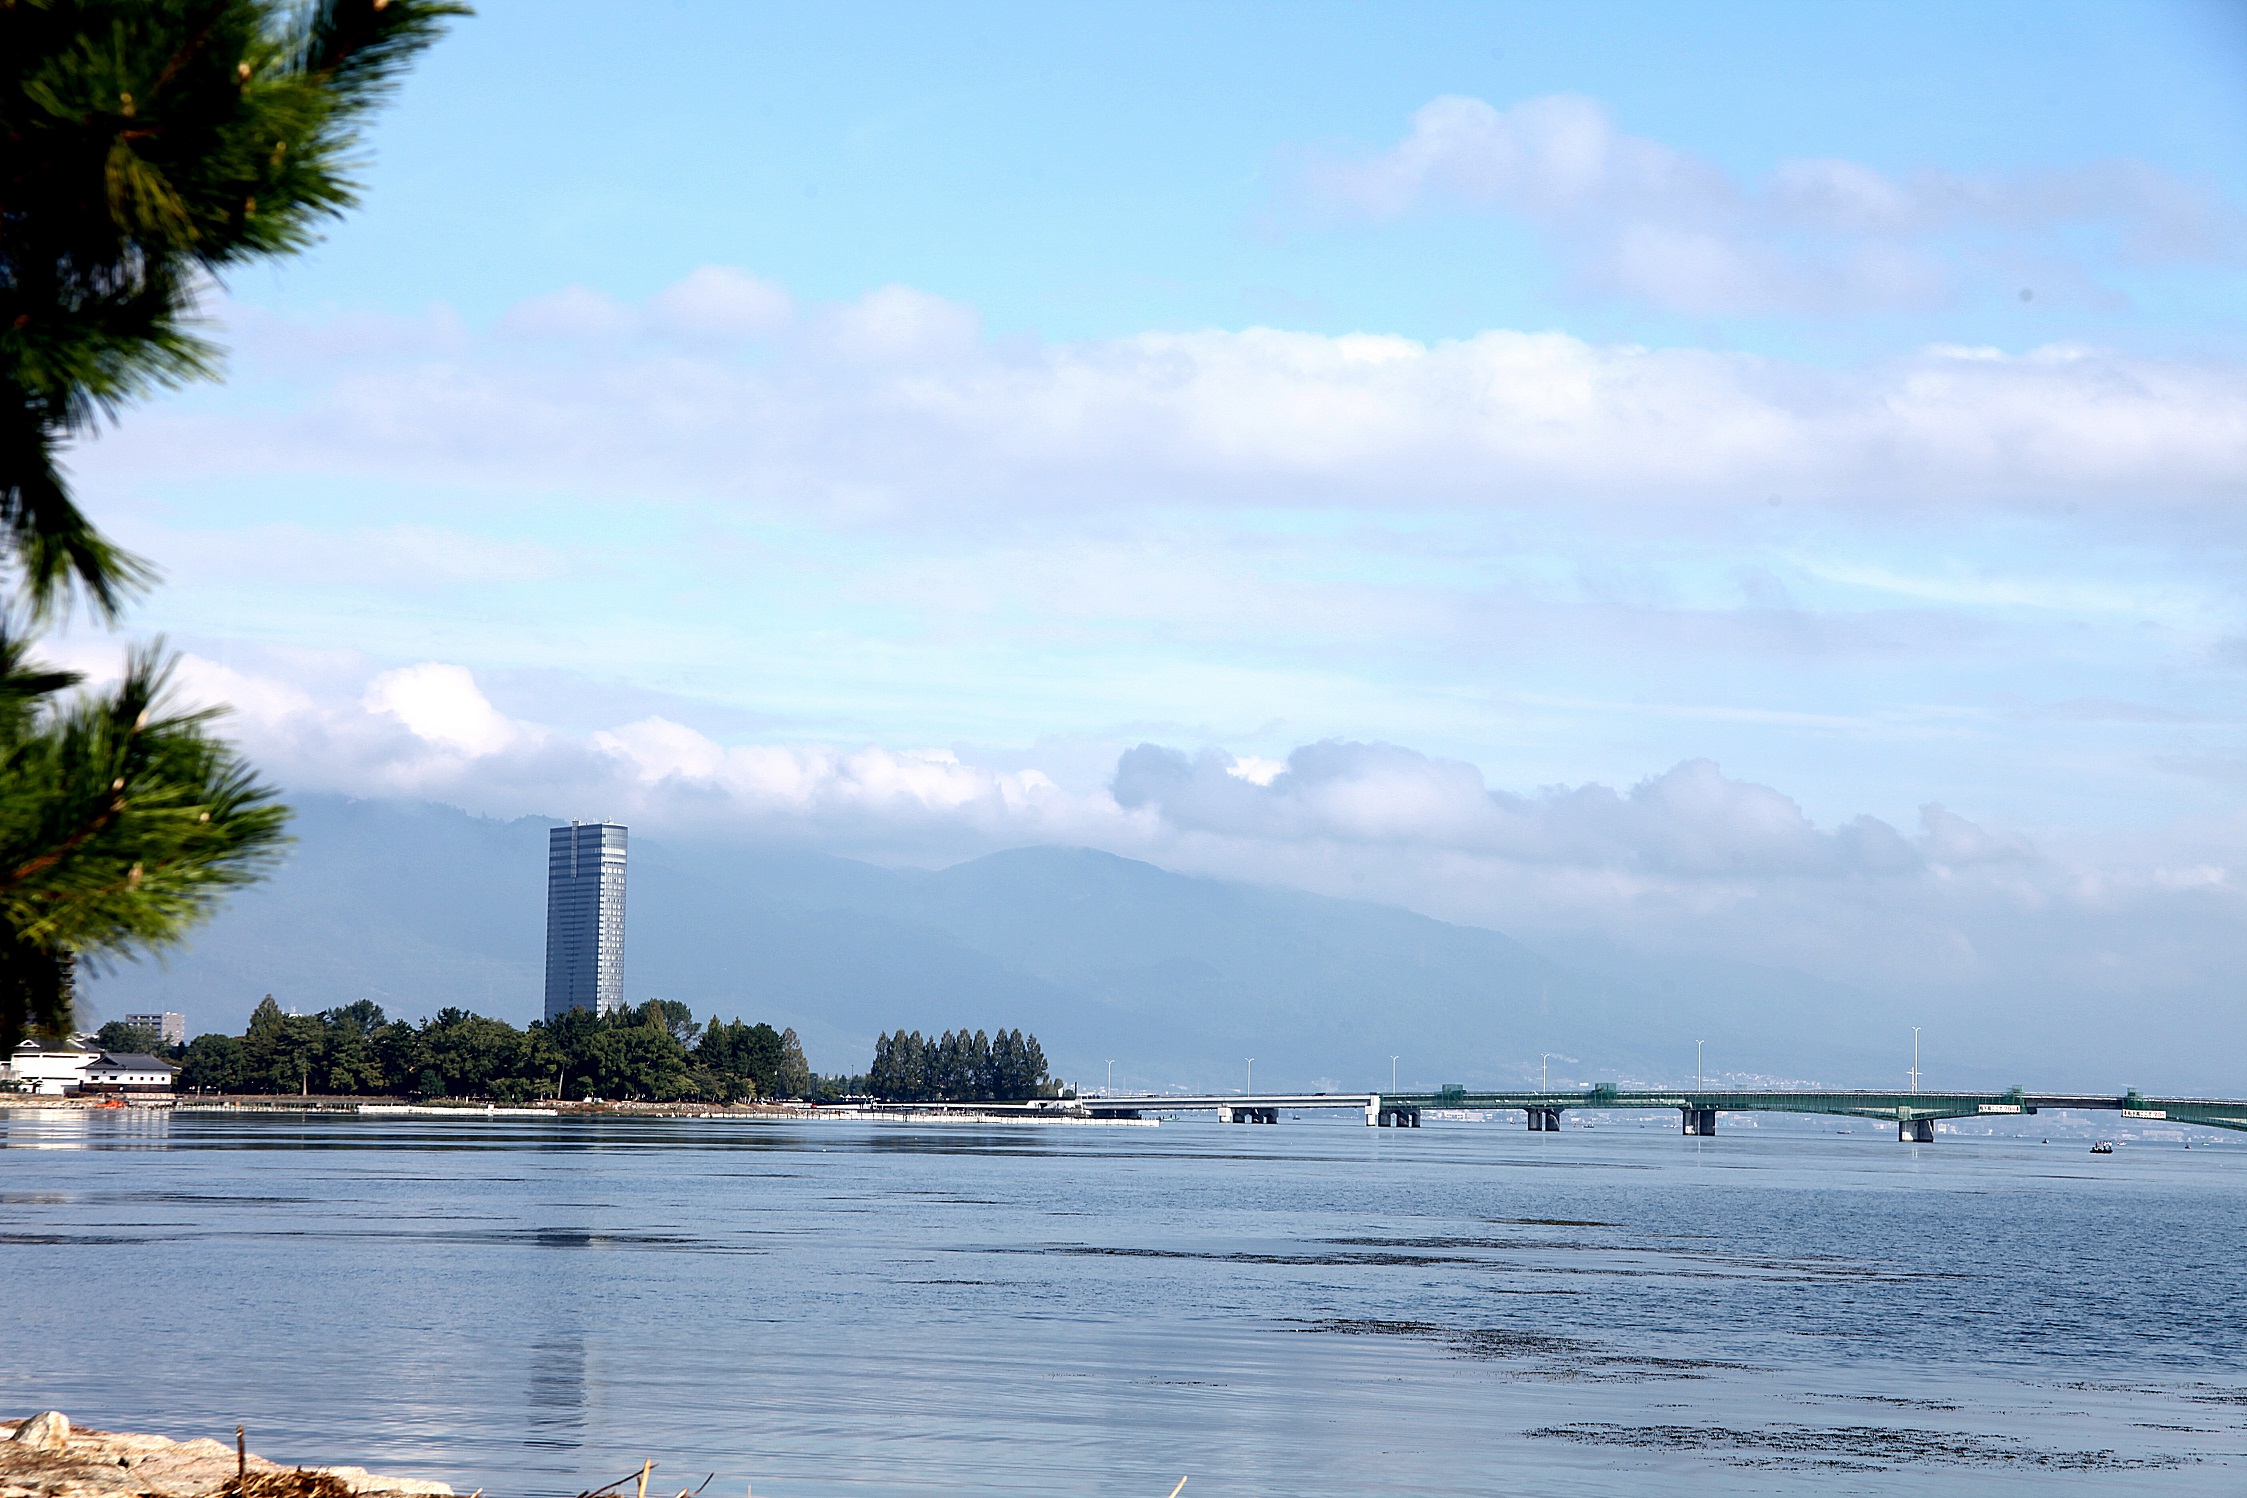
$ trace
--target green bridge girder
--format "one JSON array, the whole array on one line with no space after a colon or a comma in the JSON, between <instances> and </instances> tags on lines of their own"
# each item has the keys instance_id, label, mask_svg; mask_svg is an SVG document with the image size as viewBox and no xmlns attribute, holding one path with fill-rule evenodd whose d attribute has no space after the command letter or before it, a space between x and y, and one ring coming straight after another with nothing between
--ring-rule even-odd
<instances>
[{"instance_id":1,"label":"green bridge girder","mask_svg":"<svg viewBox=\"0 0 2247 1498\"><path fill-rule=\"evenodd\" d=\"M1854 1090L1802 1090L1624 1089L1604 1084L1566 1092L1536 1091L1494 1092L1447 1089L1433 1093L1380 1095L1384 1103L1427 1109L1668 1109L1725 1112L1776 1112L1855 1117L1901 1123L1972 1117L2035 1114L2042 1110L2109 1110L2132 1120L2177 1122L2247 1132L2247 1101L2144 1097L2134 1091L2119 1095L2047 1094L2016 1088L2003 1092L1885 1092Z\"/></svg>"}]
</instances>

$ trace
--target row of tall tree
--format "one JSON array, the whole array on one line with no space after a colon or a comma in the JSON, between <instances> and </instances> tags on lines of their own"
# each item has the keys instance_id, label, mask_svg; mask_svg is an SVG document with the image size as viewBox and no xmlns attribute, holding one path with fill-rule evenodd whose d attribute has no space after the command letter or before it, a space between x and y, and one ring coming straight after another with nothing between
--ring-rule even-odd
<instances>
[{"instance_id":1,"label":"row of tall tree","mask_svg":"<svg viewBox=\"0 0 2247 1498\"><path fill-rule=\"evenodd\" d=\"M268 995L242 1035L202 1034L174 1053L183 1065L178 1085L203 1092L489 1098L510 1104L552 1097L729 1102L760 1098L807 1098L840 1091L853 1080L813 1077L794 1030L715 1018L697 1024L686 1005L657 999L605 1017L581 1010L519 1029L508 1022L449 1007L417 1025L389 1017L370 999L311 1015L289 1015Z\"/></svg>"},{"instance_id":2,"label":"row of tall tree","mask_svg":"<svg viewBox=\"0 0 2247 1498\"><path fill-rule=\"evenodd\" d=\"M795 1031L742 1020L695 1022L687 1005L658 999L605 1017L581 1010L523 1027L451 1007L418 1024L390 1018L370 999L308 1015L288 1014L268 994L241 1035L205 1034L182 1046L167 1045L153 1032L117 1021L103 1026L94 1041L103 1050L164 1056L181 1065L180 1087L206 1093L485 1098L512 1103L546 1098L732 1102L759 1099L833 1100L856 1095L897 1102L1022 1100L1056 1094L1038 1039L1021 1031L953 1031L931 1038L903 1030L878 1037L871 1069L863 1076L817 1076L810 1069Z\"/></svg>"},{"instance_id":3,"label":"row of tall tree","mask_svg":"<svg viewBox=\"0 0 2247 1498\"><path fill-rule=\"evenodd\" d=\"M989 1035L964 1029L931 1039L902 1030L879 1037L866 1082L867 1093L885 1101L1010 1101L1051 1095L1055 1089L1046 1076L1046 1060L1037 1039L1017 1029Z\"/></svg>"}]
</instances>

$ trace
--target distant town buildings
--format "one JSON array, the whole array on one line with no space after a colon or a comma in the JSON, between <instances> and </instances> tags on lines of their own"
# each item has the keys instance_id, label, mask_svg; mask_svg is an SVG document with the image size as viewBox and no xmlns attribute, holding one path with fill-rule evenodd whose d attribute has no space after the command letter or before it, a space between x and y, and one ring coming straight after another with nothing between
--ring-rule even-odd
<instances>
[{"instance_id":1,"label":"distant town buildings","mask_svg":"<svg viewBox=\"0 0 2247 1498\"><path fill-rule=\"evenodd\" d=\"M178 1013L168 1012L127 1014L121 1017L124 1024L156 1033L166 1045L184 1045L186 1038L184 1016Z\"/></svg>"},{"instance_id":2,"label":"distant town buildings","mask_svg":"<svg viewBox=\"0 0 2247 1498\"><path fill-rule=\"evenodd\" d=\"M589 1009L605 1016L624 1007L622 975L627 827L609 822L573 823L550 832L549 891L544 1017L550 1022L572 1009Z\"/></svg>"}]
</instances>

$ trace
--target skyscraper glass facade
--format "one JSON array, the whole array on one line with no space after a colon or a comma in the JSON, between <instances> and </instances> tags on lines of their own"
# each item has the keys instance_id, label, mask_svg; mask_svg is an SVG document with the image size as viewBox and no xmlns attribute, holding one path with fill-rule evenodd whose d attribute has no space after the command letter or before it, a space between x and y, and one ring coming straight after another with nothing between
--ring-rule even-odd
<instances>
[{"instance_id":1,"label":"skyscraper glass facade","mask_svg":"<svg viewBox=\"0 0 2247 1498\"><path fill-rule=\"evenodd\" d=\"M627 828L617 823L575 823L552 829L550 840L545 1016L550 1022L571 1009L590 1009L605 1016L624 1007L622 978Z\"/></svg>"}]
</instances>

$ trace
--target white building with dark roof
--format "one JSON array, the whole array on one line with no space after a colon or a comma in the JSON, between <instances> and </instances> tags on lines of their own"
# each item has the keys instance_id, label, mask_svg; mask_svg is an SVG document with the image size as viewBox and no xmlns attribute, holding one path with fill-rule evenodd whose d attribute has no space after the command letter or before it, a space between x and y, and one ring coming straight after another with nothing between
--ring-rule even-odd
<instances>
[{"instance_id":1,"label":"white building with dark roof","mask_svg":"<svg viewBox=\"0 0 2247 1498\"><path fill-rule=\"evenodd\" d=\"M176 1073L167 1061L149 1055L102 1052L82 1070L79 1088L81 1092L126 1092L131 1093L172 1092Z\"/></svg>"}]
</instances>

